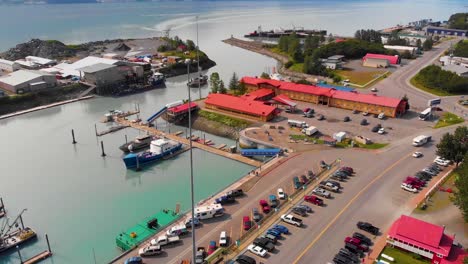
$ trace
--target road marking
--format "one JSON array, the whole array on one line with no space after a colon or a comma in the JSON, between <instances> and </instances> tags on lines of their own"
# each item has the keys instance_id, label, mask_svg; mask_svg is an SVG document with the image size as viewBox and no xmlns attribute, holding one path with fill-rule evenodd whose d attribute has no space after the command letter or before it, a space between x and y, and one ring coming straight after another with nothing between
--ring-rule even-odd
<instances>
[{"instance_id":1,"label":"road marking","mask_svg":"<svg viewBox=\"0 0 468 264\"><path fill-rule=\"evenodd\" d=\"M379 175L376 177L370 182L349 201L346 205L328 224L319 234L299 255L292 263L294 264L298 263L300 259L304 256L306 252L310 250L310 249L324 234L338 219L348 208L358 197L372 185L379 179L389 171L392 169L402 161L410 156L412 152L410 152L410 153L404 156L386 169Z\"/></svg>"}]
</instances>

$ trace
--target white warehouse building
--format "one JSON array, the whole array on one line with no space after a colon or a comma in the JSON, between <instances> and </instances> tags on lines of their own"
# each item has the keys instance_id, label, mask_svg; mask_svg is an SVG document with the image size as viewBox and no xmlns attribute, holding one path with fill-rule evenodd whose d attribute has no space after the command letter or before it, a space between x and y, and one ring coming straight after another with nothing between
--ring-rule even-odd
<instances>
[{"instance_id":1,"label":"white warehouse building","mask_svg":"<svg viewBox=\"0 0 468 264\"><path fill-rule=\"evenodd\" d=\"M17 63L12 61L1 59L0 60L0 70L8 72L12 72L20 69L20 65Z\"/></svg>"},{"instance_id":2,"label":"white warehouse building","mask_svg":"<svg viewBox=\"0 0 468 264\"><path fill-rule=\"evenodd\" d=\"M413 55L416 54L417 50L417 47L405 46L388 45L384 45L384 48L387 49L391 50L395 50L400 54L406 51Z\"/></svg>"},{"instance_id":3,"label":"white warehouse building","mask_svg":"<svg viewBox=\"0 0 468 264\"><path fill-rule=\"evenodd\" d=\"M0 78L0 88L16 93L20 94L22 93L36 91L57 86L57 81L55 75L50 74L45 72L29 70L19 70L14 72Z\"/></svg>"}]
</instances>

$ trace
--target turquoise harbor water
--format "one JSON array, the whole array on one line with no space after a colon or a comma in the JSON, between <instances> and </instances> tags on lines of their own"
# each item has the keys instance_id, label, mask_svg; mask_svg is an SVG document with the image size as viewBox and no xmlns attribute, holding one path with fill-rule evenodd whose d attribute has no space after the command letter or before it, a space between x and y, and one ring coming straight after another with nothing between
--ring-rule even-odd
<instances>
[{"instance_id":1,"label":"turquoise harbor water","mask_svg":"<svg viewBox=\"0 0 468 264\"><path fill-rule=\"evenodd\" d=\"M167 88L120 98L97 98L0 121L0 196L4 198L9 214L13 216L24 208L29 208L24 216L25 224L39 231L39 240L22 249L22 256L27 257L45 249L44 232L50 236L54 257L43 263L94 263L93 250L98 263L106 263L120 252L115 249L115 236L145 217L165 207L174 207L178 201L184 210L189 206L189 171L188 152L150 167L142 172L127 171L121 160L122 153L116 148L124 142L124 135L131 139L139 132L129 128L96 140L93 124L98 123L98 129L103 130L107 126L97 122L109 109L131 110L138 102L144 119L169 102L187 98L186 76L168 79ZM195 16L199 14L200 46L218 65L209 71L218 71L226 83L234 70L240 75L256 75L277 65L271 59L223 44L220 40L232 35L239 36L256 29L260 24L265 29L298 26L327 30L335 34L351 35L359 28L382 28L423 18L446 19L452 13L464 10L465 1L446 0L346 1L310 1L297 2L285 1L250 1L194 2L188 1L50 5L0 5L0 51L32 38L56 39L69 43L75 43L106 38L159 36L161 30L171 28L171 35L195 39ZM196 200L203 199L243 176L251 167L195 149ZM0 258L0 263L20 263L15 252ZM208 135L214 142L234 145L233 141ZM103 139L108 157L101 159L99 142ZM78 144L72 146L70 131L75 128ZM198 91L193 88L191 97L198 98ZM157 127L170 130L162 121ZM202 97L208 93L208 88L202 88ZM171 126L171 131L182 130Z\"/></svg>"}]
</instances>

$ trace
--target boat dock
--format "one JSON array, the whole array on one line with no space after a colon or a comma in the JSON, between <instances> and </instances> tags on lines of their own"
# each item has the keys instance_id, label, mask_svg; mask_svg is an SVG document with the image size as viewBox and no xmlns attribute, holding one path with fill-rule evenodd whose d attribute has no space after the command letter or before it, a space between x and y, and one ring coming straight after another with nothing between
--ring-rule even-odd
<instances>
[{"instance_id":1,"label":"boat dock","mask_svg":"<svg viewBox=\"0 0 468 264\"><path fill-rule=\"evenodd\" d=\"M23 264L32 264L37 263L52 256L52 252L48 250L46 250L42 252L23 262Z\"/></svg>"},{"instance_id":2,"label":"boat dock","mask_svg":"<svg viewBox=\"0 0 468 264\"><path fill-rule=\"evenodd\" d=\"M259 167L261 166L262 162L258 161L248 158L236 153L232 153L216 148L212 146L199 143L195 141L192 141L192 147L198 148L214 154L218 155L247 164L252 166ZM149 134L158 136L162 136L167 138L181 143L186 145L190 145L190 140L173 134L168 134L153 127L151 127L137 123L132 123L131 121L121 118L117 118L115 121L121 125L130 127L141 130L141 131L145 131Z\"/></svg>"},{"instance_id":3,"label":"boat dock","mask_svg":"<svg viewBox=\"0 0 468 264\"><path fill-rule=\"evenodd\" d=\"M115 126L103 131L99 132L98 133L96 128L96 136L101 136L118 131L125 128L130 127L129 125L117 125L119 126Z\"/></svg>"}]
</instances>

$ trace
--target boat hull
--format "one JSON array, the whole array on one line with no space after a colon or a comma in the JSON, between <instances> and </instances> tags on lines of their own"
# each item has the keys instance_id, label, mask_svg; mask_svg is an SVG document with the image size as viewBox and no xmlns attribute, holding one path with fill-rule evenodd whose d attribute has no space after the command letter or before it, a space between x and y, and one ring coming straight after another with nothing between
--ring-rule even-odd
<instances>
[{"instance_id":1,"label":"boat hull","mask_svg":"<svg viewBox=\"0 0 468 264\"><path fill-rule=\"evenodd\" d=\"M182 148L182 144L180 143L179 143L169 150L160 154L154 154L150 152L145 152L140 154L136 154L132 153L125 156L123 159L127 169L137 168L137 165L142 166L144 166L152 163L162 159L167 156L171 155L178 151Z\"/></svg>"},{"instance_id":2,"label":"boat hull","mask_svg":"<svg viewBox=\"0 0 468 264\"><path fill-rule=\"evenodd\" d=\"M9 243L6 245L2 247L0 247L0 254L9 250L14 249L18 246L37 237L37 233L28 227L23 230L27 230L31 232L30 235L27 236L23 238L22 239L15 235L21 232L18 231L13 233L13 234L11 235L16 237L16 242L14 243Z\"/></svg>"}]
</instances>

